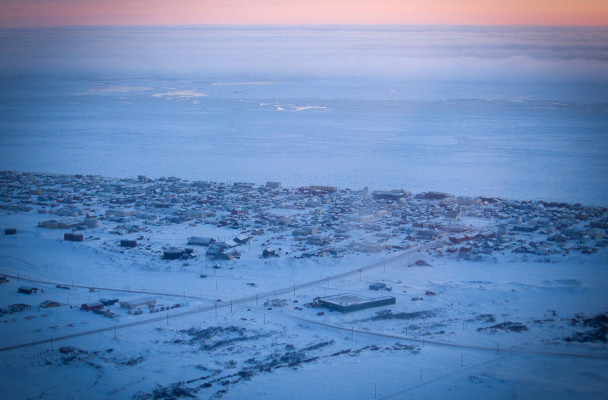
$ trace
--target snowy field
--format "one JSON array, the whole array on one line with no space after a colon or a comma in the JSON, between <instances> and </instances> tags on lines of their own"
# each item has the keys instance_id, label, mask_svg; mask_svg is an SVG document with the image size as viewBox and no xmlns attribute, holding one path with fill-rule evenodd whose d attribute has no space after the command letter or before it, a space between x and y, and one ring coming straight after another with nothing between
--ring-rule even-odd
<instances>
[{"instance_id":1,"label":"snowy field","mask_svg":"<svg viewBox=\"0 0 608 400\"><path fill-rule=\"evenodd\" d=\"M285 257L270 260L259 257L259 246L272 235L254 237L239 260L221 262L218 270L203 256L187 261L169 261L137 249L119 248L110 221L102 221L98 228L87 230L85 243L63 242L63 231L35 227L44 214L4 212L0 217L2 227L17 227L18 234L0 236L1 273L9 275L9 282L0 285L1 305L31 303L32 309L3 315L1 383L11 398L261 398L396 398L481 397L512 398L603 399L606 395L608 352L605 341L567 340L581 333L605 332L606 322L599 316L596 328L584 319L607 314L608 289L605 250L595 254L524 258L512 253L477 262L451 257L440 257L416 250L369 255L351 254L341 258L292 259ZM387 284L397 304L344 314L323 309L303 307L316 297L347 293L374 297L367 285L378 282ZM119 315L115 319L81 310L79 305L105 298L131 299L153 295L161 305L181 307L155 313L131 314L117 304L106 307ZM218 237L231 234L222 227L180 224L154 228L146 234L150 246L181 245L193 232ZM323 279L379 262L385 265L338 279ZM24 284L44 290L30 295L16 292ZM319 279L320 284L291 291L290 287ZM38 307L45 300L54 300L62 304L54 308ZM274 299L286 300L282 305L263 304ZM278 240L272 240L289 247L289 240ZM288 288L281 294L273 297L273 291Z\"/></svg>"}]
</instances>

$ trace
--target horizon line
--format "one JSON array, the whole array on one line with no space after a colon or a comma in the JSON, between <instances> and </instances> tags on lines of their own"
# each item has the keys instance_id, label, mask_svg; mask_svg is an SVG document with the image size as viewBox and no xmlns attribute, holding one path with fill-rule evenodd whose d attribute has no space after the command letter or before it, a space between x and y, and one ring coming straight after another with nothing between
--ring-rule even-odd
<instances>
[{"instance_id":1,"label":"horizon line","mask_svg":"<svg viewBox=\"0 0 608 400\"><path fill-rule=\"evenodd\" d=\"M216 23L214 24L204 23L198 24L101 24L79 25L35 25L13 26L0 26L0 30L25 30L48 29L73 28L144 28L148 27L152 28L201 27L279 27L283 28L296 27L483 27L487 28L494 27L531 27L554 28L608 28L608 24L604 25L560 24L490 24L468 23L364 23L303 23L299 24L253 23L244 24L238 23Z\"/></svg>"}]
</instances>

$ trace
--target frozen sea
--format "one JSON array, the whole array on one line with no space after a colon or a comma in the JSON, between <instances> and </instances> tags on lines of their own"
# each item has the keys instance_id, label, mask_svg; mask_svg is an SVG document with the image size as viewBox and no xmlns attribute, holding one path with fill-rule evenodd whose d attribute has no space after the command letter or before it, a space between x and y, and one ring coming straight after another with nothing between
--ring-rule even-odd
<instances>
[{"instance_id":1,"label":"frozen sea","mask_svg":"<svg viewBox=\"0 0 608 400\"><path fill-rule=\"evenodd\" d=\"M0 30L0 170L96 174L119 177L147 176L176 176L193 180L279 182L289 186L320 184L348 188L435 190L462 195L491 195L517 199L554 200L608 206L608 28L405 26L230 26L196 26L188 27L157 27L71 28Z\"/></svg>"}]
</instances>

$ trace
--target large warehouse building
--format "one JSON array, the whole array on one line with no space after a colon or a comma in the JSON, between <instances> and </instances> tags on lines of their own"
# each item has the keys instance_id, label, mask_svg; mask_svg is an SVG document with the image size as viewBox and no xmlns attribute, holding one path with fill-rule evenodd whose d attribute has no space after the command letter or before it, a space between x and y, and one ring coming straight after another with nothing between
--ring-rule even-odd
<instances>
[{"instance_id":1,"label":"large warehouse building","mask_svg":"<svg viewBox=\"0 0 608 400\"><path fill-rule=\"evenodd\" d=\"M313 304L346 313L347 312L359 311L364 309L396 304L396 298L391 296L386 296L373 298L352 294L339 294L315 299Z\"/></svg>"}]
</instances>

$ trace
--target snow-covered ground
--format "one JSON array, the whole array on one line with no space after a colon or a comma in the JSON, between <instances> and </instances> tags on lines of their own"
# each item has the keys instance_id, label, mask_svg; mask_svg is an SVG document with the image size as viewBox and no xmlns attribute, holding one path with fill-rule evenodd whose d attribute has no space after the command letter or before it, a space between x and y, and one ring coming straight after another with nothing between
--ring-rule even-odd
<instances>
[{"instance_id":1,"label":"snow-covered ground","mask_svg":"<svg viewBox=\"0 0 608 400\"><path fill-rule=\"evenodd\" d=\"M605 342L565 341L577 333L594 331L583 320L607 312L608 288L607 259L604 250L592 255L578 254L524 260L511 254L477 262L416 252L378 268L272 297L272 291L338 274L393 257L398 253L381 253L370 256L351 254L341 258L265 260L244 248L242 259L224 262L219 270L204 259L166 261L156 255L121 249L105 223L86 233L99 238L78 243L63 241L63 232L35 227L43 216L33 213L3 213L0 217L2 227L17 227L18 234L0 236L1 272L18 277L0 285L1 307L19 303L31 304L32 309L3 315L1 385L11 398L174 398L193 396L199 398L405 398L470 397L525 398L606 398L608 350ZM303 306L317 297L350 292L371 297L380 293L368 290L369 283L386 282L397 304L344 314ZM111 318L78 309L81 304L104 298L132 299L152 295L165 306L180 304L179 308L134 316L118 305L107 307L120 316ZM148 234L153 245L178 244L196 228L186 224L160 227ZM21 285L34 286L45 291L28 295L16 292ZM62 306L47 309L37 306L44 300L57 300ZM205 234L220 236L223 228L205 225ZM283 306L263 305L274 298L287 300ZM267 237L255 237L250 244L255 250ZM428 265L411 265L422 257ZM266 297L255 299L255 293L266 293ZM249 301L230 305L250 295Z\"/></svg>"}]
</instances>

